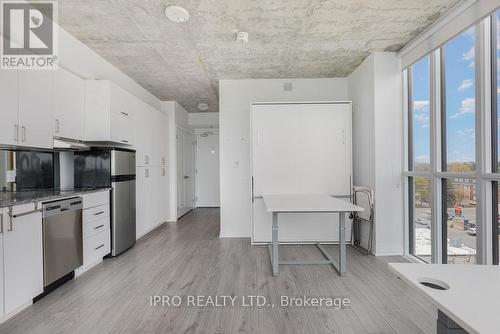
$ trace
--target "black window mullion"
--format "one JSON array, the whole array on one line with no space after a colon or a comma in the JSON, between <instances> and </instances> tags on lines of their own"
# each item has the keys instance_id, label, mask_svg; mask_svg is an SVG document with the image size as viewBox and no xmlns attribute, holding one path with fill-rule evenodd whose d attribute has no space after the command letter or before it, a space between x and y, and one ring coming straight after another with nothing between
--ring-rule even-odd
<instances>
[{"instance_id":1,"label":"black window mullion","mask_svg":"<svg viewBox=\"0 0 500 334\"><path fill-rule=\"evenodd\" d=\"M491 34L490 32L491 39L490 43L491 59L491 133L492 171L494 173L499 173L498 152L498 102L497 91L498 87L497 82L498 78L497 69L497 42L497 31L498 30L496 13L491 16ZM492 264L499 265L499 234L500 234L498 218L499 213L498 206L498 190L499 182L492 182Z\"/></svg>"},{"instance_id":2,"label":"black window mullion","mask_svg":"<svg viewBox=\"0 0 500 334\"><path fill-rule=\"evenodd\" d=\"M442 179L442 200L441 198L442 206L442 226L441 237L442 259L442 263L447 264L448 262L448 258L447 254L448 250L447 233L448 226L447 225L448 218L447 205L447 179Z\"/></svg>"},{"instance_id":3,"label":"black window mullion","mask_svg":"<svg viewBox=\"0 0 500 334\"><path fill-rule=\"evenodd\" d=\"M409 230L409 253L413 255L415 255L415 242L414 227L415 229L414 223L415 225L414 218L414 178L409 176L408 181L408 208Z\"/></svg>"},{"instance_id":4,"label":"black window mullion","mask_svg":"<svg viewBox=\"0 0 500 334\"><path fill-rule=\"evenodd\" d=\"M492 217L493 215L492 224L492 240L493 238L492 247L492 262L495 266L499 264L499 236L500 232L498 218L499 213L498 206L498 187L499 183L496 181L492 183Z\"/></svg>"}]
</instances>

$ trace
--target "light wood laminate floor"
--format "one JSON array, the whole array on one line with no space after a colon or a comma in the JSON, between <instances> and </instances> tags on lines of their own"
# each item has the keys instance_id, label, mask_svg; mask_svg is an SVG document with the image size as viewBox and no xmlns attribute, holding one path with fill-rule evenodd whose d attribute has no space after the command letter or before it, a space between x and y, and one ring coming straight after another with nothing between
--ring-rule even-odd
<instances>
[{"instance_id":1,"label":"light wood laminate floor","mask_svg":"<svg viewBox=\"0 0 500 334\"><path fill-rule=\"evenodd\" d=\"M332 267L324 265L306 266L281 266L279 278L272 277L267 247L252 247L248 238L219 239L219 209L198 209L183 217L179 224L165 224L141 239L133 248L116 258L108 259L88 272L68 283L0 326L0 333L356 333L435 333L436 310L416 291L394 277L388 270L387 263L405 261L400 257L380 258L362 255L348 246L348 275L340 278ZM233 295L240 299L245 295L265 295L276 307L196 307L184 305L180 307L150 307L150 295L209 296ZM349 297L351 301L350 307L339 310L328 308L284 308L279 306L281 295L293 296ZM282 246L280 255L286 259L322 258L315 246ZM327 246L330 253L336 254L336 246Z\"/></svg>"}]
</instances>

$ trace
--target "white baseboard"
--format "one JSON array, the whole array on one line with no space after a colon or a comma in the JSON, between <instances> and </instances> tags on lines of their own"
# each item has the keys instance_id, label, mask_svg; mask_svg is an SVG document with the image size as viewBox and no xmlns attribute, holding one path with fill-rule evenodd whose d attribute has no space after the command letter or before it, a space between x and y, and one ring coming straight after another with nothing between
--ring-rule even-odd
<instances>
[{"instance_id":1,"label":"white baseboard","mask_svg":"<svg viewBox=\"0 0 500 334\"><path fill-rule=\"evenodd\" d=\"M403 248L397 247L380 247L375 249L371 252L376 256L402 256L404 255L404 251Z\"/></svg>"},{"instance_id":2,"label":"white baseboard","mask_svg":"<svg viewBox=\"0 0 500 334\"><path fill-rule=\"evenodd\" d=\"M162 222L152 227L147 230L136 236L136 240L140 239L142 237L151 232L162 225L166 223L167 222Z\"/></svg>"},{"instance_id":3,"label":"white baseboard","mask_svg":"<svg viewBox=\"0 0 500 334\"><path fill-rule=\"evenodd\" d=\"M34 303L31 301L28 302L22 305L15 309L11 312L2 316L0 316L0 323L2 323L6 321L19 313L26 308L32 305Z\"/></svg>"}]
</instances>

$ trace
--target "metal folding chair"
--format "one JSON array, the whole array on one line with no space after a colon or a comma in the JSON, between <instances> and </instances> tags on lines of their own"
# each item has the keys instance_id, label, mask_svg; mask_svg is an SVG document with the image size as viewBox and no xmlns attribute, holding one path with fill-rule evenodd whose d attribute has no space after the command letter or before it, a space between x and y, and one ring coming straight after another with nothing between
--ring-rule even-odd
<instances>
[{"instance_id":1,"label":"metal folding chair","mask_svg":"<svg viewBox=\"0 0 500 334\"><path fill-rule=\"evenodd\" d=\"M374 193L372 189L366 187L354 186L353 193L353 203L364 208L365 212L356 212L352 214L353 223L351 233L351 246L366 255L370 254L372 250L374 218ZM368 241L365 248L363 245L362 238L362 225L368 226L369 231L368 234Z\"/></svg>"}]
</instances>

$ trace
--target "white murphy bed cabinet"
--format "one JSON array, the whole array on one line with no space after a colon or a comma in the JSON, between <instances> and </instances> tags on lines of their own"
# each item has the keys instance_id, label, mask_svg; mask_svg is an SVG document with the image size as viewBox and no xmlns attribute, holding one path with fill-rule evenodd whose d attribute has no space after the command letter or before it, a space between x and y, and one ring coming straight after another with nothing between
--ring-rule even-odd
<instances>
[{"instance_id":1,"label":"white murphy bed cabinet","mask_svg":"<svg viewBox=\"0 0 500 334\"><path fill-rule=\"evenodd\" d=\"M16 206L12 208L13 215L27 214L12 219L12 224L9 214L9 208L0 209L2 216L2 232L0 238L3 245L3 253L0 260L4 264L0 268L3 272L3 301L4 309L0 316L18 311L25 306L31 304L32 299L43 292L43 257L42 234L42 214L40 211L32 212L35 208L35 203Z\"/></svg>"},{"instance_id":2,"label":"white murphy bed cabinet","mask_svg":"<svg viewBox=\"0 0 500 334\"><path fill-rule=\"evenodd\" d=\"M78 140L84 139L85 124L84 101L84 80L72 73L64 69L60 68L54 71L54 99L53 122L53 136Z\"/></svg>"},{"instance_id":3,"label":"white murphy bed cabinet","mask_svg":"<svg viewBox=\"0 0 500 334\"><path fill-rule=\"evenodd\" d=\"M136 123L136 174L137 179L136 194L136 231L138 238L142 236L155 228L160 224L168 220L169 212L169 180L167 167L168 147L168 116L139 100L138 116Z\"/></svg>"},{"instance_id":4,"label":"white murphy bed cabinet","mask_svg":"<svg viewBox=\"0 0 500 334\"><path fill-rule=\"evenodd\" d=\"M270 243L272 234L272 214L267 211L262 196L278 194L326 194L349 197L352 187L351 104L347 102L320 103L254 104L251 108L252 140L252 177L253 181L252 220L252 244ZM286 214L280 215L279 241L292 243L315 242L335 242L339 240L338 229L331 223L338 220L338 213L310 214ZM346 223L346 235L350 236L350 224Z\"/></svg>"},{"instance_id":5,"label":"white murphy bed cabinet","mask_svg":"<svg viewBox=\"0 0 500 334\"><path fill-rule=\"evenodd\" d=\"M85 134L85 141L120 143L126 145L134 145L135 141L135 129L134 118L137 106L138 99L133 96L110 81L104 80L85 80L85 117L86 121Z\"/></svg>"},{"instance_id":6,"label":"white murphy bed cabinet","mask_svg":"<svg viewBox=\"0 0 500 334\"><path fill-rule=\"evenodd\" d=\"M1 70L0 75L0 101L2 101L2 111L0 115L0 143L5 145L42 148L53 148L52 133L52 123L51 119L53 104L53 83L54 75L53 71L18 70Z\"/></svg>"}]
</instances>

